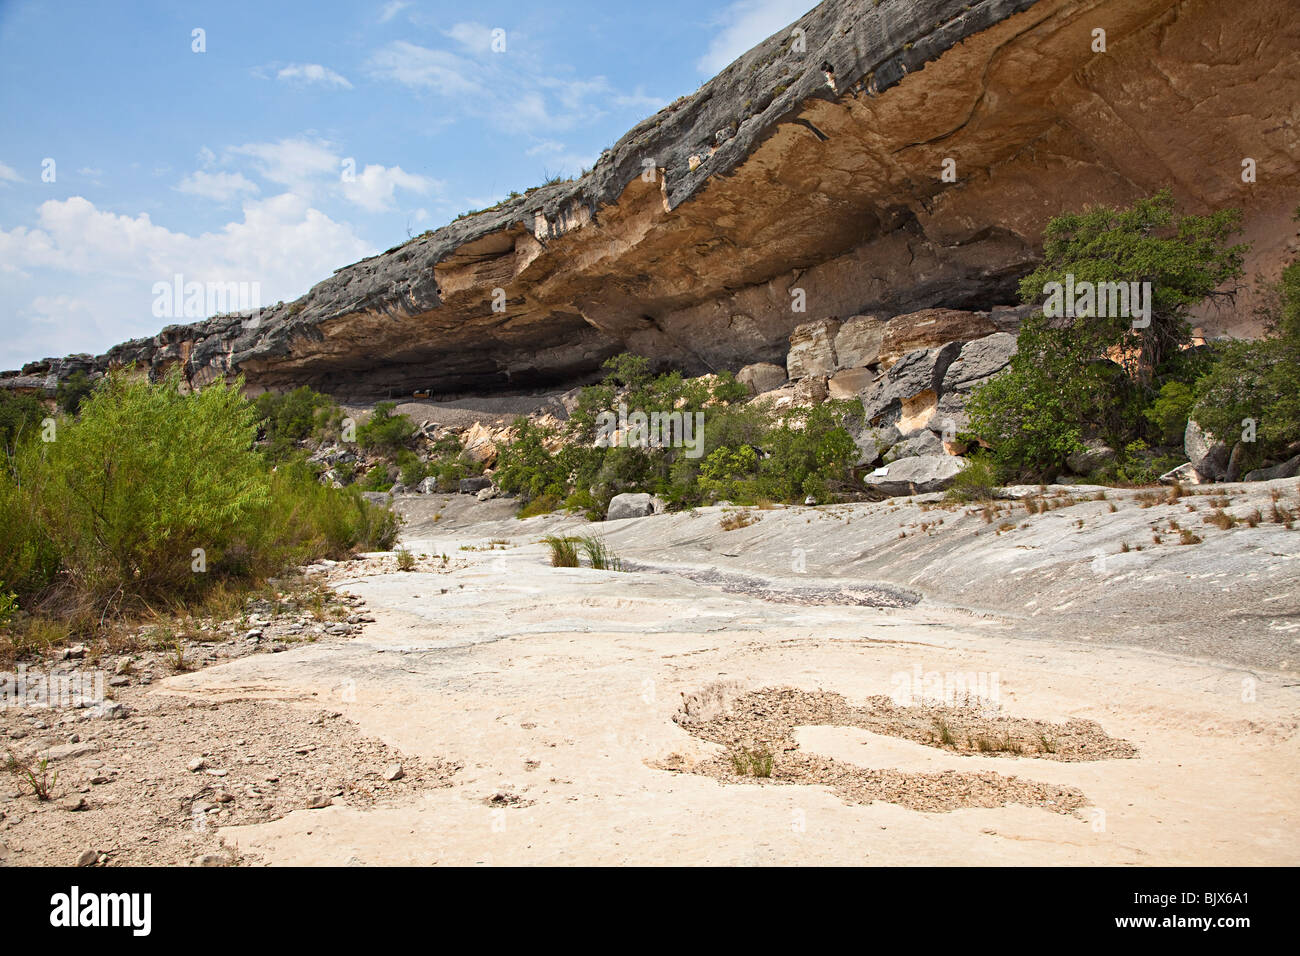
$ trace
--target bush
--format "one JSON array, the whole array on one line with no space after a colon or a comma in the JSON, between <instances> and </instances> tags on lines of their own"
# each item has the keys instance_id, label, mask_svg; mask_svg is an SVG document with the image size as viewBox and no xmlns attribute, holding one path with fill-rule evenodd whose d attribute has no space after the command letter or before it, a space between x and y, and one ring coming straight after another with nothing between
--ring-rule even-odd
<instances>
[{"instance_id":1,"label":"bush","mask_svg":"<svg viewBox=\"0 0 1300 956\"><path fill-rule=\"evenodd\" d=\"M66 379L59 383L56 389L55 401L60 410L69 415L74 415L78 412L83 401L94 390L94 384L86 372L79 370L74 372Z\"/></svg>"},{"instance_id":2,"label":"bush","mask_svg":"<svg viewBox=\"0 0 1300 956\"><path fill-rule=\"evenodd\" d=\"M356 429L357 439L362 448L373 451L391 454L408 445L416 433L416 427L407 416L392 414L397 404L392 402L381 402L376 405L370 418Z\"/></svg>"},{"instance_id":3,"label":"bush","mask_svg":"<svg viewBox=\"0 0 1300 956\"><path fill-rule=\"evenodd\" d=\"M220 383L188 396L179 390L179 373L172 373L164 384L154 385L123 375L114 375L84 401L79 420L61 425L57 441L41 445L48 476L40 501L41 516L73 581L100 600L122 592L146 596L192 589L196 579L191 567L193 549L204 549L208 563L218 563L233 537L269 500L269 478L251 448L256 431L254 410L235 387Z\"/></svg>"},{"instance_id":4,"label":"bush","mask_svg":"<svg viewBox=\"0 0 1300 956\"><path fill-rule=\"evenodd\" d=\"M261 434L271 458L277 461L290 456L300 442L312 437L321 437L341 420L342 410L328 397L304 386L282 394L266 392L257 396L254 403L259 417Z\"/></svg>"},{"instance_id":5,"label":"bush","mask_svg":"<svg viewBox=\"0 0 1300 956\"><path fill-rule=\"evenodd\" d=\"M1286 267L1277 290L1277 305L1268 318L1268 337L1257 341L1231 343L1218 349L1216 365L1196 382L1193 417L1204 429L1230 443L1246 433L1248 419L1255 423L1254 442L1243 441L1244 468L1259 467L1264 461L1285 458L1294 442L1300 439L1300 309L1300 262Z\"/></svg>"},{"instance_id":6,"label":"bush","mask_svg":"<svg viewBox=\"0 0 1300 956\"><path fill-rule=\"evenodd\" d=\"M1240 212L1226 209L1207 217L1175 215L1172 196L1166 191L1121 210L1098 208L1054 218L1045 230L1044 263L1020 283L1024 302L1041 302L1046 282L1066 283L1068 274L1077 282L1152 282L1152 312L1148 328L1134 329L1131 317L1083 315L1048 319L1040 313L1025 320L1009 370L976 390L968 406L972 432L990 447L1001 478L1053 479L1069 454L1080 449L1086 439L1099 438L1118 450L1135 441L1169 438L1186 406L1175 382L1188 386L1198 373L1198 363L1179 351L1191 340L1187 309L1211 294L1222 283L1240 275L1245 246L1228 244L1239 228Z\"/></svg>"},{"instance_id":7,"label":"bush","mask_svg":"<svg viewBox=\"0 0 1300 956\"><path fill-rule=\"evenodd\" d=\"M325 488L305 462L285 462L271 472L252 444L257 429L255 408L239 395L239 386L219 383L192 394L182 393L177 372L155 385L123 373L111 375L84 400L78 420L61 422L56 441L23 440L0 478L0 579L19 594L72 606L116 609L161 600L172 603L196 597L220 580L252 580L282 571L286 566L324 556L341 556L353 547L389 548L397 532L397 516L364 500L357 490Z\"/></svg>"},{"instance_id":8,"label":"bush","mask_svg":"<svg viewBox=\"0 0 1300 956\"><path fill-rule=\"evenodd\" d=\"M47 414L43 405L35 398L29 395L18 395L5 390L0 390L0 451L12 453L20 439L35 431Z\"/></svg>"},{"instance_id":9,"label":"bush","mask_svg":"<svg viewBox=\"0 0 1300 956\"><path fill-rule=\"evenodd\" d=\"M967 503L972 502L986 502L992 500L998 487L997 468L986 454L975 453L968 458L968 465L955 476L946 494L948 500Z\"/></svg>"}]
</instances>

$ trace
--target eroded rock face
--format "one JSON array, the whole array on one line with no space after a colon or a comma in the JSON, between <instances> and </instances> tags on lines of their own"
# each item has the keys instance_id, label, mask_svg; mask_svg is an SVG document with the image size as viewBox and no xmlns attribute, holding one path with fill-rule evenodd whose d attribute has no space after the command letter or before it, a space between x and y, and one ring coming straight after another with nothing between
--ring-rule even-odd
<instances>
[{"instance_id":1,"label":"eroded rock face","mask_svg":"<svg viewBox=\"0 0 1300 956\"><path fill-rule=\"evenodd\" d=\"M94 361L95 369L133 362L154 374L178 364L194 385L242 372L253 391L309 385L343 398L373 399L426 390L442 395L579 382L619 351L636 351L691 374L783 359L790 331L800 323L862 315L896 316L925 309L987 310L1015 301L1015 282L1036 262L1042 229L1051 215L1091 203L1123 204L1168 185L1190 212L1242 205L1248 234L1257 240L1247 269L1275 273L1296 230L1288 215L1300 199L1300 26L1292 0L915 0L874 4L828 0L798 20L804 46L796 51L788 28L754 48L697 91L634 127L579 181L552 184L338 271L296 302L164 330L152 338L127 342ZM0 385L44 388L63 373L51 363L35 363ZM1240 180L1241 157L1254 158L1261 175L1253 187ZM1200 322L1212 333L1236 318L1208 315ZM1094 54L1092 28L1107 30L1107 51ZM956 182L941 179L946 159L955 163Z\"/></svg>"}]
</instances>

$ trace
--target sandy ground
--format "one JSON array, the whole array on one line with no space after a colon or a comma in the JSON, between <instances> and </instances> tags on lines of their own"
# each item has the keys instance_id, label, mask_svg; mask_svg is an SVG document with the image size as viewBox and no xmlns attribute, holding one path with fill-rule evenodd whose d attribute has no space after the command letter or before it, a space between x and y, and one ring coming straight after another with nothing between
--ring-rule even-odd
<instances>
[{"instance_id":1,"label":"sandy ground","mask_svg":"<svg viewBox=\"0 0 1300 956\"><path fill-rule=\"evenodd\" d=\"M513 519L511 503L450 496L405 499L407 546L432 557L415 572L343 564L327 571L334 586L363 599L372 622L351 638L244 657L156 682L152 696L204 705L251 698L335 714L347 733L428 768L454 768L426 786L219 828L232 859L275 864L831 864L1295 864L1299 861L1300 688L1291 670L1296 638L1295 560L1300 532L1283 526L1200 530L1204 543L1121 552L1118 546L1177 514L1190 527L1186 503L1142 507L1129 495L1111 513L1108 502L1064 503L1047 513L1017 514L1013 531L964 510L936 511L923 501L761 511L751 527L721 532L719 508L593 526L635 570L551 569L540 536L575 519ZM1241 591L1225 601L1199 581L1235 579ZM1229 509L1252 507L1269 489L1257 487L1230 500ZM838 597L887 595L886 608Z\"/></svg>"}]
</instances>

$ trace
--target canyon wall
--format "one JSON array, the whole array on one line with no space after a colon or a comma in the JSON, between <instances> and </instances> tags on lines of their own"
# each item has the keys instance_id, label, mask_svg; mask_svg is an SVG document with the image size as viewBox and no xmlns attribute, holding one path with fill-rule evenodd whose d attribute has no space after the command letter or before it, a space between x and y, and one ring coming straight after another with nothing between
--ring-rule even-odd
<instances>
[{"instance_id":1,"label":"canyon wall","mask_svg":"<svg viewBox=\"0 0 1300 956\"><path fill-rule=\"evenodd\" d=\"M1293 210L1300 205L1300 6L1293 0L827 0L698 89L630 130L581 179L547 185L336 272L295 302L165 329L155 337L127 342L100 356L38 362L0 378L10 388L47 388L67 371L133 363L156 374L177 363L193 385L242 372L253 391L308 385L346 399L527 389L583 380L609 356L628 349L693 373L784 359L793 327L821 318L871 314L886 317L933 307L986 310L1016 302L1015 281L1033 267L1048 218L1093 203L1122 204L1167 186L1192 213L1236 205L1245 211L1249 275L1235 304L1197 316L1209 334L1257 334L1250 280L1274 278L1298 250ZM1243 183L1242 162L1255 162L1257 182ZM1096 52L1096 30L1105 30L1105 52Z\"/></svg>"}]
</instances>

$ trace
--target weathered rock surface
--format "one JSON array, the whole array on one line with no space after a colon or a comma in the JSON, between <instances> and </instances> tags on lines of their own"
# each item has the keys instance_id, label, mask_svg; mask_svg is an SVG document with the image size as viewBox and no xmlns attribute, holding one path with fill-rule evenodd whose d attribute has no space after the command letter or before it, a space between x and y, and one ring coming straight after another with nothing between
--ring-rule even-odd
<instances>
[{"instance_id":1,"label":"weathered rock surface","mask_svg":"<svg viewBox=\"0 0 1300 956\"><path fill-rule=\"evenodd\" d=\"M917 350L932 349L949 342L958 341L964 342L990 335L999 330L986 313L947 309L929 309L894 317L886 324L879 350L879 360L887 369L903 356Z\"/></svg>"},{"instance_id":2,"label":"weathered rock surface","mask_svg":"<svg viewBox=\"0 0 1300 956\"><path fill-rule=\"evenodd\" d=\"M770 363L756 363L744 367L736 375L737 380L748 387L753 394L761 394L779 388L787 382L787 375L784 368Z\"/></svg>"},{"instance_id":3,"label":"weathered rock surface","mask_svg":"<svg viewBox=\"0 0 1300 956\"><path fill-rule=\"evenodd\" d=\"M802 324L796 327L790 337L790 346L786 361L788 377L795 380L809 376L825 376L835 371L838 367L835 348L835 338L841 325L836 319L823 319L814 322Z\"/></svg>"},{"instance_id":4,"label":"weathered rock surface","mask_svg":"<svg viewBox=\"0 0 1300 956\"><path fill-rule=\"evenodd\" d=\"M155 375L175 364L194 385L242 372L252 391L307 384L344 398L373 399L420 389L438 393L523 389L584 379L612 354L630 350L691 373L780 360L793 327L830 316L899 315L926 309L989 310L994 329L1010 330L1016 282L1034 264L1047 218L1092 203L1124 203L1168 185L1191 212L1241 205L1254 245L1247 271L1274 274L1296 232L1288 217L1300 188L1295 106L1300 100L1300 28L1293 0L915 0L879 3L827 0L797 20L802 44L792 43L793 24L752 49L695 92L633 127L578 180L549 184L340 270L299 299L243 315L223 315L120 345L90 362L92 371L131 362ZM0 380L0 386L46 391L87 357L36 362ZM1241 157L1253 157L1261 173L1258 186L1242 187ZM1094 54L1092 29L1107 30L1107 51ZM946 159L955 162L956 183L940 178ZM794 290L803 293L805 313L792 312ZM897 357L916 344L899 333ZM505 293L504 312L491 307L497 289Z\"/></svg>"},{"instance_id":5,"label":"weathered rock surface","mask_svg":"<svg viewBox=\"0 0 1300 956\"><path fill-rule=\"evenodd\" d=\"M947 454L939 437L929 430L922 430L894 445L883 458L887 464L909 457L942 455Z\"/></svg>"},{"instance_id":6,"label":"weathered rock surface","mask_svg":"<svg viewBox=\"0 0 1300 956\"><path fill-rule=\"evenodd\" d=\"M1206 432L1193 420L1189 420L1184 433L1184 451L1193 467L1205 482L1223 481L1227 476L1231 449L1223 442L1217 440Z\"/></svg>"},{"instance_id":7,"label":"weathered rock surface","mask_svg":"<svg viewBox=\"0 0 1300 956\"><path fill-rule=\"evenodd\" d=\"M1067 456L1066 462L1068 467L1075 475L1086 475L1097 469L1113 462L1116 458L1116 451L1099 440L1093 439L1086 442L1084 448Z\"/></svg>"},{"instance_id":8,"label":"weathered rock surface","mask_svg":"<svg viewBox=\"0 0 1300 956\"><path fill-rule=\"evenodd\" d=\"M887 496L896 496L927 493L945 490L968 463L965 458L941 454L906 457L884 466L864 477L864 486Z\"/></svg>"},{"instance_id":9,"label":"weathered rock surface","mask_svg":"<svg viewBox=\"0 0 1300 956\"><path fill-rule=\"evenodd\" d=\"M1265 481L1283 478L1292 478L1300 476L1300 454L1274 466L1249 471L1242 478L1246 481Z\"/></svg>"},{"instance_id":10,"label":"weathered rock surface","mask_svg":"<svg viewBox=\"0 0 1300 956\"><path fill-rule=\"evenodd\" d=\"M887 324L885 320L875 316L854 316L840 325L834 340L834 349L839 369L849 369L874 365L879 361L881 347Z\"/></svg>"},{"instance_id":11,"label":"weathered rock surface","mask_svg":"<svg viewBox=\"0 0 1300 956\"><path fill-rule=\"evenodd\" d=\"M605 520L617 520L635 517L642 517L664 511L661 503L653 496L647 493L623 493L614 496L610 501Z\"/></svg>"}]
</instances>

